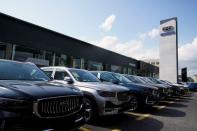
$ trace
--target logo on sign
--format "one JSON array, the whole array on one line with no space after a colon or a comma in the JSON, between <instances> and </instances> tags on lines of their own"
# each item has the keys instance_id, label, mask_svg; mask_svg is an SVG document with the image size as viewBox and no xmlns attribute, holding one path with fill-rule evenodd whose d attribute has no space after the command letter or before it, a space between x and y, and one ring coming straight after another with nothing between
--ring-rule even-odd
<instances>
[{"instance_id":1,"label":"logo on sign","mask_svg":"<svg viewBox=\"0 0 197 131\"><path fill-rule=\"evenodd\" d=\"M176 34L175 29L173 26L166 26L168 27L163 27L162 29L163 33L161 33L161 36L165 36L172 35Z\"/></svg>"},{"instance_id":2,"label":"logo on sign","mask_svg":"<svg viewBox=\"0 0 197 131\"><path fill-rule=\"evenodd\" d=\"M164 27L162 28L163 32L165 32L174 31L174 27L172 26L166 26L168 27Z\"/></svg>"}]
</instances>

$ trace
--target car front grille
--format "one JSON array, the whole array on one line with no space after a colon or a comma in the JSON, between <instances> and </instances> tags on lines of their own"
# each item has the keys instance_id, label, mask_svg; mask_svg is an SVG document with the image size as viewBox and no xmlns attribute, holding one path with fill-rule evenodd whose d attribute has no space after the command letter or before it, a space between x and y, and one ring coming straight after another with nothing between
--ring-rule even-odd
<instances>
[{"instance_id":1,"label":"car front grille","mask_svg":"<svg viewBox=\"0 0 197 131\"><path fill-rule=\"evenodd\" d=\"M83 98L80 96L68 96L66 97L60 97L48 98L40 99L34 103L33 111L38 117L43 118L53 118L62 117L73 114L73 113L77 112L81 109L83 101Z\"/></svg>"},{"instance_id":2,"label":"car front grille","mask_svg":"<svg viewBox=\"0 0 197 131\"><path fill-rule=\"evenodd\" d=\"M131 94L130 92L118 92L117 95L118 100L121 101L129 101Z\"/></svg>"},{"instance_id":3,"label":"car front grille","mask_svg":"<svg viewBox=\"0 0 197 131\"><path fill-rule=\"evenodd\" d=\"M163 88L159 88L159 93L165 93L165 89Z\"/></svg>"}]
</instances>

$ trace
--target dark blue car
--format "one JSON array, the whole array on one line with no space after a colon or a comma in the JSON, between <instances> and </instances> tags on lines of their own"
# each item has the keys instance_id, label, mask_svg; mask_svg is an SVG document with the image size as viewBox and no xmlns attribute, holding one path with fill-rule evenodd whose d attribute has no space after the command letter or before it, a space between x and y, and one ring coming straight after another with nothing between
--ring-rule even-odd
<instances>
[{"instance_id":1,"label":"dark blue car","mask_svg":"<svg viewBox=\"0 0 197 131\"><path fill-rule=\"evenodd\" d=\"M136 105L131 108L132 112L133 111L141 107L149 106L153 106L153 105L157 104L157 103L159 99L159 92L157 87L146 85L138 83L135 83L131 81L122 75L121 74L105 71L91 71L92 75L93 74L103 82L109 82L126 87L135 95L136 99L133 99L132 101L132 105ZM136 104L133 104L134 103Z\"/></svg>"},{"instance_id":2,"label":"dark blue car","mask_svg":"<svg viewBox=\"0 0 197 131\"><path fill-rule=\"evenodd\" d=\"M197 83L189 83L188 86L188 88L192 91L197 91Z\"/></svg>"}]
</instances>

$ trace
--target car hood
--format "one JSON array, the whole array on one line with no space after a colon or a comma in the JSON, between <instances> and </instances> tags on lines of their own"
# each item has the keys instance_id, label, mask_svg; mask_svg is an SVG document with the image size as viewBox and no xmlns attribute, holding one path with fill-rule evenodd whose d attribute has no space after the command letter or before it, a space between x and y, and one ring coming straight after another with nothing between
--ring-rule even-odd
<instances>
[{"instance_id":1,"label":"car hood","mask_svg":"<svg viewBox=\"0 0 197 131\"><path fill-rule=\"evenodd\" d=\"M154 86L158 88L166 88L168 87L162 84L147 84L153 86Z\"/></svg>"},{"instance_id":2,"label":"car hood","mask_svg":"<svg viewBox=\"0 0 197 131\"><path fill-rule=\"evenodd\" d=\"M147 85L136 83L120 83L120 85L130 88L146 89L144 90L148 89L156 89L158 88L153 86Z\"/></svg>"},{"instance_id":3,"label":"car hood","mask_svg":"<svg viewBox=\"0 0 197 131\"><path fill-rule=\"evenodd\" d=\"M109 83L94 82L77 82L73 85L75 85L75 87L80 87L78 88L82 87L91 88L97 90L107 91L116 92L129 91L129 89L126 89L128 88L122 86Z\"/></svg>"},{"instance_id":4,"label":"car hood","mask_svg":"<svg viewBox=\"0 0 197 131\"><path fill-rule=\"evenodd\" d=\"M66 86L57 82L49 81L40 82L36 81L21 81L11 80L7 80L5 81L0 81L0 90L2 90L0 93L1 97L16 98L20 99L27 98L27 97L36 99L48 97L66 96L69 95L82 95L81 92L71 87L70 88L66 88L69 86Z\"/></svg>"}]
</instances>

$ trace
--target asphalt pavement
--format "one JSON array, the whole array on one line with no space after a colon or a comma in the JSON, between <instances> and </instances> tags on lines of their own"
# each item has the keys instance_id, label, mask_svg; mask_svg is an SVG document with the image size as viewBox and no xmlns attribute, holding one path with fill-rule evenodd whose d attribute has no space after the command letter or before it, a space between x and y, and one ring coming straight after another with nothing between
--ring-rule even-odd
<instances>
[{"instance_id":1,"label":"asphalt pavement","mask_svg":"<svg viewBox=\"0 0 197 131\"><path fill-rule=\"evenodd\" d=\"M197 131L197 93L192 93L186 96L169 98L167 100L163 100L159 105L152 107L143 109L143 110L136 112L126 112L126 113L114 116L108 116L100 118L93 122L91 122L76 130L79 131Z\"/></svg>"}]
</instances>

